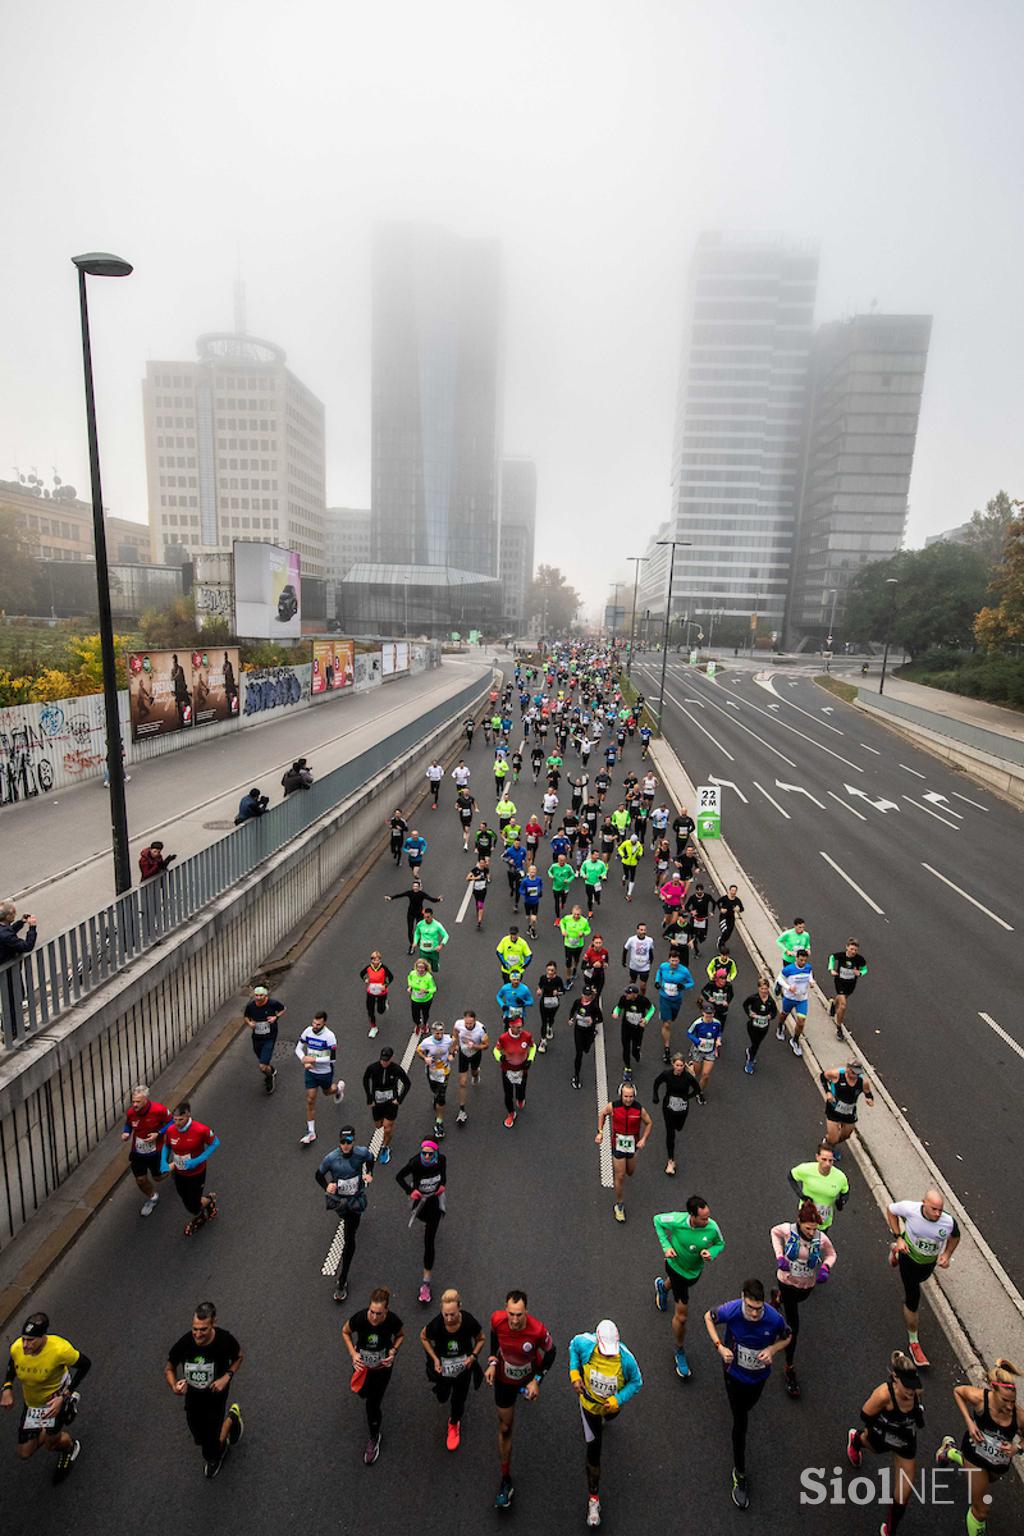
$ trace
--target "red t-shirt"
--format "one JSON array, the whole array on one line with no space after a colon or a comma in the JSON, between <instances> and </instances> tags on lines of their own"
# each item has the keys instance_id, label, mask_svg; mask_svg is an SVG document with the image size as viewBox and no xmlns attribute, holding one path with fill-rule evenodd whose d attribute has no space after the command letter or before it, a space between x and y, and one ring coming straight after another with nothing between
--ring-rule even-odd
<instances>
[{"instance_id":1,"label":"red t-shirt","mask_svg":"<svg viewBox=\"0 0 1024 1536\"><path fill-rule=\"evenodd\" d=\"M520 1070L525 1066L534 1043L532 1034L523 1028L516 1038L507 1030L498 1038L497 1046L501 1054L500 1066L503 1073L509 1070Z\"/></svg>"},{"instance_id":2,"label":"red t-shirt","mask_svg":"<svg viewBox=\"0 0 1024 1536\"><path fill-rule=\"evenodd\" d=\"M491 1353L498 1356L496 1379L508 1385L523 1385L530 1381L540 1368L544 1357L553 1347L553 1338L543 1323L528 1314L524 1329L513 1330L509 1324L507 1310L501 1309L491 1315Z\"/></svg>"},{"instance_id":3,"label":"red t-shirt","mask_svg":"<svg viewBox=\"0 0 1024 1536\"><path fill-rule=\"evenodd\" d=\"M132 1137L130 1151L142 1154L149 1154L157 1152L161 1149L164 1137L160 1134L171 1119L170 1109L155 1101L148 1101L141 1110L136 1110L130 1103L126 1112L126 1129L130 1131Z\"/></svg>"},{"instance_id":4,"label":"red t-shirt","mask_svg":"<svg viewBox=\"0 0 1024 1536\"><path fill-rule=\"evenodd\" d=\"M198 1176L205 1168L205 1163L196 1168L181 1167L179 1161L196 1156L206 1149L216 1139L211 1128L193 1119L181 1130L172 1124L165 1137L166 1144L172 1166L177 1172L184 1176Z\"/></svg>"}]
</instances>

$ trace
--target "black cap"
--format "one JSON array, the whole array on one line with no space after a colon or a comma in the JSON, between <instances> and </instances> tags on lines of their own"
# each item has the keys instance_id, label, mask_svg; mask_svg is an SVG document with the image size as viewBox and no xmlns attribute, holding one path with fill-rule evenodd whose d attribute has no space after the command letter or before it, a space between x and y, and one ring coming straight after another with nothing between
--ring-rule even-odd
<instances>
[{"instance_id":1,"label":"black cap","mask_svg":"<svg viewBox=\"0 0 1024 1536\"><path fill-rule=\"evenodd\" d=\"M917 1391L923 1388L922 1378L916 1369L896 1369L893 1373L900 1383L910 1389Z\"/></svg>"},{"instance_id":2,"label":"black cap","mask_svg":"<svg viewBox=\"0 0 1024 1536\"><path fill-rule=\"evenodd\" d=\"M339 1129L339 1142L343 1140L355 1140L355 1128L349 1124Z\"/></svg>"},{"instance_id":3,"label":"black cap","mask_svg":"<svg viewBox=\"0 0 1024 1536\"><path fill-rule=\"evenodd\" d=\"M389 1046L384 1046L380 1052L380 1060L390 1061L394 1055L394 1049Z\"/></svg>"},{"instance_id":4,"label":"black cap","mask_svg":"<svg viewBox=\"0 0 1024 1536\"><path fill-rule=\"evenodd\" d=\"M22 1327L20 1337L25 1338L43 1337L48 1333L49 1319L43 1314L32 1314L25 1322Z\"/></svg>"}]
</instances>

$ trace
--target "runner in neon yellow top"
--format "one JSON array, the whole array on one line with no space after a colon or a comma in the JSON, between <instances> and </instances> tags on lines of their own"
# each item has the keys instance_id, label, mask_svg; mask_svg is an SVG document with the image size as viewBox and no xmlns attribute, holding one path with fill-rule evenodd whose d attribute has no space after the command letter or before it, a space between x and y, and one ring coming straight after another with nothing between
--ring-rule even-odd
<instances>
[{"instance_id":1,"label":"runner in neon yellow top","mask_svg":"<svg viewBox=\"0 0 1024 1536\"><path fill-rule=\"evenodd\" d=\"M581 956L591 932L591 925L578 905L560 919L559 925L563 938L566 972L566 984L569 988L573 985Z\"/></svg>"},{"instance_id":2,"label":"runner in neon yellow top","mask_svg":"<svg viewBox=\"0 0 1024 1536\"><path fill-rule=\"evenodd\" d=\"M586 1472L588 1488L587 1526L599 1525L601 1515L599 1489L604 1421L618 1415L620 1409L642 1388L643 1380L634 1355L621 1343L617 1327L610 1319L599 1322L594 1333L581 1333L570 1342L569 1370L570 1380L579 1400L586 1444Z\"/></svg>"},{"instance_id":3,"label":"runner in neon yellow top","mask_svg":"<svg viewBox=\"0 0 1024 1536\"><path fill-rule=\"evenodd\" d=\"M834 1154L831 1146L821 1145L816 1152L816 1161L796 1165L790 1171L790 1180L802 1199L812 1199L821 1216L820 1229L825 1232L831 1225L836 1211L842 1209L850 1192L847 1176L834 1166Z\"/></svg>"},{"instance_id":4,"label":"runner in neon yellow top","mask_svg":"<svg viewBox=\"0 0 1024 1536\"><path fill-rule=\"evenodd\" d=\"M516 815L517 808L515 804L510 798L503 794L497 803L495 809L499 819L499 828L503 829Z\"/></svg>"}]
</instances>

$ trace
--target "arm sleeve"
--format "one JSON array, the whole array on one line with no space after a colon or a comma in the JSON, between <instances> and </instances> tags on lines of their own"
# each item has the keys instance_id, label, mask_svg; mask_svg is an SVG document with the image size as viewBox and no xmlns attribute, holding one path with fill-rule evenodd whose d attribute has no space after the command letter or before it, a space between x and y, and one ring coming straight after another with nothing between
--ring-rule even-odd
<instances>
[{"instance_id":1,"label":"arm sleeve","mask_svg":"<svg viewBox=\"0 0 1024 1536\"><path fill-rule=\"evenodd\" d=\"M302 1061L306 1053L304 1047L303 1039L301 1036L296 1045L294 1053L298 1060Z\"/></svg>"},{"instance_id":2,"label":"arm sleeve","mask_svg":"<svg viewBox=\"0 0 1024 1536\"><path fill-rule=\"evenodd\" d=\"M547 1373L553 1365L557 1354L557 1347L549 1335L549 1345L541 1359L537 1369L537 1374L540 1375Z\"/></svg>"},{"instance_id":3,"label":"arm sleeve","mask_svg":"<svg viewBox=\"0 0 1024 1536\"><path fill-rule=\"evenodd\" d=\"M2 1386L2 1390L13 1390L15 1379L16 1381L16 1369L13 1357L9 1355Z\"/></svg>"},{"instance_id":4,"label":"arm sleeve","mask_svg":"<svg viewBox=\"0 0 1024 1536\"><path fill-rule=\"evenodd\" d=\"M210 1144L198 1155L190 1159L190 1166L194 1167L206 1162L220 1146L219 1138L215 1135Z\"/></svg>"},{"instance_id":5,"label":"arm sleeve","mask_svg":"<svg viewBox=\"0 0 1024 1536\"><path fill-rule=\"evenodd\" d=\"M76 1389L88 1373L91 1367L92 1361L85 1353L79 1351L77 1360L70 1370L70 1386L72 1390Z\"/></svg>"},{"instance_id":6,"label":"arm sleeve","mask_svg":"<svg viewBox=\"0 0 1024 1536\"><path fill-rule=\"evenodd\" d=\"M725 1240L719 1228L717 1239L707 1246L712 1258L716 1258L724 1249L725 1245Z\"/></svg>"},{"instance_id":7,"label":"arm sleeve","mask_svg":"<svg viewBox=\"0 0 1024 1536\"><path fill-rule=\"evenodd\" d=\"M369 1100L372 1096L371 1091L371 1076L373 1069L373 1063L364 1070L362 1078L362 1084L364 1093Z\"/></svg>"},{"instance_id":8,"label":"arm sleeve","mask_svg":"<svg viewBox=\"0 0 1024 1536\"><path fill-rule=\"evenodd\" d=\"M362 968L359 973L360 978L365 982L367 978L369 968L368 965Z\"/></svg>"}]
</instances>

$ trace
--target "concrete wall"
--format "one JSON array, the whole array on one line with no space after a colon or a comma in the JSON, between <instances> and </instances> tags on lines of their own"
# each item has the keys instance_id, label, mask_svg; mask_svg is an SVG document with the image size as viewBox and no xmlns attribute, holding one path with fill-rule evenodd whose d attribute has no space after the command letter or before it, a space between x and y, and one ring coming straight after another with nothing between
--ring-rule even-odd
<instances>
[{"instance_id":1,"label":"concrete wall","mask_svg":"<svg viewBox=\"0 0 1024 1536\"><path fill-rule=\"evenodd\" d=\"M438 728L174 936L167 949L153 950L45 1032L7 1054L0 1064L0 1245L5 1246L123 1115L131 1084L154 1079L205 1024L259 969L282 939L326 896L342 883L381 832L383 806L406 802L422 789L423 761L433 755L441 756L461 741L465 706ZM491 685L485 680L472 708L480 708Z\"/></svg>"},{"instance_id":2,"label":"concrete wall","mask_svg":"<svg viewBox=\"0 0 1024 1536\"><path fill-rule=\"evenodd\" d=\"M982 785L986 785L1019 805L1024 805L1024 767L1004 757L998 757L952 738L945 730L941 732L888 708L881 708L876 700L861 693L856 702L859 707L878 717L891 729L897 731L915 744L948 762ZM996 738L1014 748L1021 746L1010 738ZM996 733L980 732L985 737L994 737ZM948 723L938 717L943 727ZM915 711L921 716L927 712Z\"/></svg>"}]
</instances>

